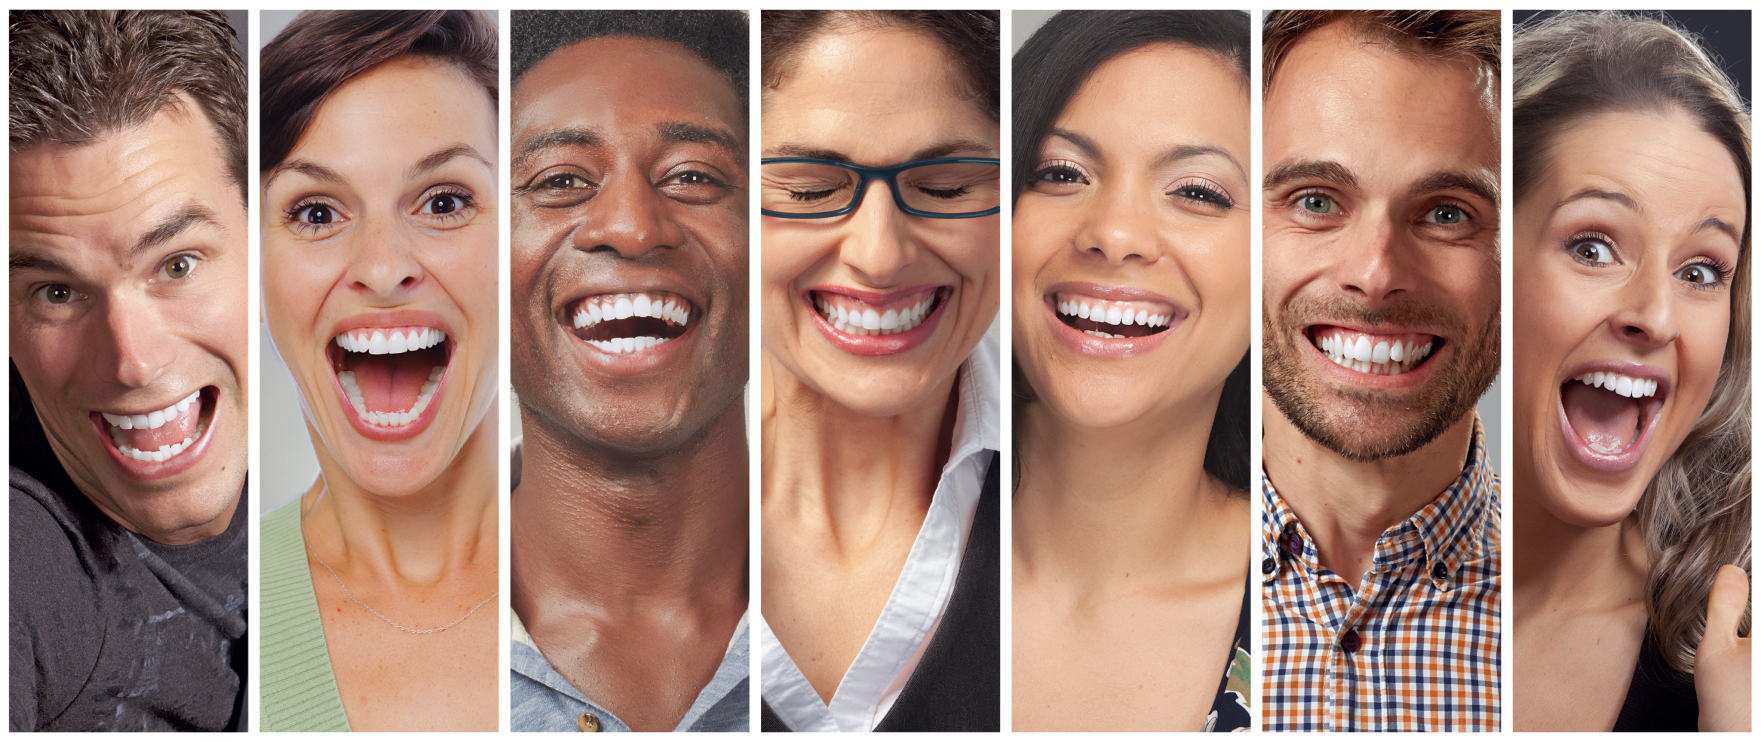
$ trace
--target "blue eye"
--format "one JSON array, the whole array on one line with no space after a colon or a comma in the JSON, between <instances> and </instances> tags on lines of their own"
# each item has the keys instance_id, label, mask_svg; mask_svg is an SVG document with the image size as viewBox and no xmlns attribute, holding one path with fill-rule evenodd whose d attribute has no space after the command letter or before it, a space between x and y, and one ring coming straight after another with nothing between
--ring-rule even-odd
<instances>
[{"instance_id":1,"label":"blue eye","mask_svg":"<svg viewBox=\"0 0 1761 742\"><path fill-rule=\"evenodd\" d=\"M1326 215L1334 213L1337 209L1337 203L1328 195L1317 193L1309 193L1299 197L1298 204L1301 208L1310 213L1320 215Z\"/></svg>"},{"instance_id":2,"label":"blue eye","mask_svg":"<svg viewBox=\"0 0 1761 742\"><path fill-rule=\"evenodd\" d=\"M1443 204L1430 209L1422 219L1429 223L1448 225L1458 224L1468 219L1464 210L1458 206L1450 204Z\"/></svg>"}]
</instances>

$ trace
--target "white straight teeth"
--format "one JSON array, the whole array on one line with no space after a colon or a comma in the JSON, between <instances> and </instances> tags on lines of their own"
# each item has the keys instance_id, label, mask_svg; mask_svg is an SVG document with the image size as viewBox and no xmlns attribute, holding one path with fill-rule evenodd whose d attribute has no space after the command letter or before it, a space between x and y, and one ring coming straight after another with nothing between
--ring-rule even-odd
<instances>
[{"instance_id":1,"label":"white straight teeth","mask_svg":"<svg viewBox=\"0 0 1761 742\"><path fill-rule=\"evenodd\" d=\"M156 429L171 421L175 421L181 413L187 412L189 408L199 397L201 391L197 390L187 397L163 409L146 414L132 415L115 415L108 413L101 413L108 423L114 428L122 430L141 429Z\"/></svg>"},{"instance_id":2,"label":"white straight teeth","mask_svg":"<svg viewBox=\"0 0 1761 742\"><path fill-rule=\"evenodd\" d=\"M902 308L890 308L883 312L871 307L851 306L822 297L815 297L816 310L839 332L859 336L876 336L903 333L918 327L934 308L937 292L931 291L920 300Z\"/></svg>"},{"instance_id":3,"label":"white straight teeth","mask_svg":"<svg viewBox=\"0 0 1761 742\"><path fill-rule=\"evenodd\" d=\"M589 298L580 304L573 318L573 328L578 329L591 327L604 321L640 317L656 318L681 327L687 325L691 314L688 302L682 298L663 293L635 293L631 294L608 294Z\"/></svg>"},{"instance_id":4,"label":"white straight teeth","mask_svg":"<svg viewBox=\"0 0 1761 742\"><path fill-rule=\"evenodd\" d=\"M133 447L124 433L117 427L111 427L112 442L120 453L131 459L144 462L162 462L181 454L205 433L205 425L199 424L193 434L180 442L161 446L158 450L141 450Z\"/></svg>"},{"instance_id":5,"label":"white straight teeth","mask_svg":"<svg viewBox=\"0 0 1761 742\"><path fill-rule=\"evenodd\" d=\"M641 352L656 347L669 341L671 339L648 336L634 337L614 338L606 340L588 340L587 342L602 351L613 354L627 354Z\"/></svg>"},{"instance_id":6,"label":"white straight teeth","mask_svg":"<svg viewBox=\"0 0 1761 742\"><path fill-rule=\"evenodd\" d=\"M422 386L417 399L410 409L400 412L389 412L367 411L354 371L341 371L336 374L339 382L353 407L361 419L374 426L397 427L410 424L423 413L432 400L439 383L445 372L445 366L434 366Z\"/></svg>"},{"instance_id":7,"label":"white straight teeth","mask_svg":"<svg viewBox=\"0 0 1761 742\"><path fill-rule=\"evenodd\" d=\"M1611 372L1590 372L1575 378L1580 382L1594 387L1603 388L1625 397L1636 398L1650 397L1656 394L1659 384L1658 380L1631 377Z\"/></svg>"},{"instance_id":8,"label":"white straight teeth","mask_svg":"<svg viewBox=\"0 0 1761 742\"><path fill-rule=\"evenodd\" d=\"M1141 325L1151 327L1164 327L1170 324L1173 313L1152 307L1148 308L1139 303L1106 301L1086 298L1066 298L1061 296L1056 298L1056 306L1059 314L1111 325Z\"/></svg>"},{"instance_id":9,"label":"white straight teeth","mask_svg":"<svg viewBox=\"0 0 1761 742\"><path fill-rule=\"evenodd\" d=\"M338 346L352 352L374 354L397 354L425 349L443 342L447 337L445 332L437 328L417 327L397 328L364 328L347 331L336 336L335 341Z\"/></svg>"},{"instance_id":10,"label":"white straight teeth","mask_svg":"<svg viewBox=\"0 0 1761 742\"><path fill-rule=\"evenodd\" d=\"M1374 375L1397 375L1409 372L1431 354L1435 341L1423 342L1376 339L1372 341L1373 336L1335 331L1316 338L1316 345L1330 360L1343 367Z\"/></svg>"}]
</instances>

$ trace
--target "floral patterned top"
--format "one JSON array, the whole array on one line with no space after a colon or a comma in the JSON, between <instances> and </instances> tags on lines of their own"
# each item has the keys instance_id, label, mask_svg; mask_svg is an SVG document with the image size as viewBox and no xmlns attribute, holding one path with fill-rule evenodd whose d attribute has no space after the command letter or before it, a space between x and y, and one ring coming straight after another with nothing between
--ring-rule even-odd
<instances>
[{"instance_id":1,"label":"floral patterned top","mask_svg":"<svg viewBox=\"0 0 1761 742\"><path fill-rule=\"evenodd\" d=\"M1250 650L1250 598L1253 593L1250 575L1248 589L1244 590L1243 601L1233 642L1234 647L1202 732L1250 732L1252 715L1250 686L1252 661Z\"/></svg>"}]
</instances>

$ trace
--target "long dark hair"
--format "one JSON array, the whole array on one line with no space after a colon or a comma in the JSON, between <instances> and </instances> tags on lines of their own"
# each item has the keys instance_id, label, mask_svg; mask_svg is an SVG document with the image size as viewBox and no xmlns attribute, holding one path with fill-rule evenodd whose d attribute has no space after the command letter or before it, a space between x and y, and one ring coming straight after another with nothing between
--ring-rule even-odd
<instances>
[{"instance_id":1,"label":"long dark hair","mask_svg":"<svg viewBox=\"0 0 1761 742\"><path fill-rule=\"evenodd\" d=\"M1125 52L1155 43L1169 43L1214 54L1238 74L1244 90L1249 86L1250 30L1248 14L1238 11L1062 11L1045 22L1013 56L1013 198L1018 198L1034 164L1034 155L1077 90L1100 65ZM1244 494L1249 484L1250 427L1248 354L1244 354L1225 382L1204 455L1204 470ZM1012 365L1016 408L1036 398L1017 362ZM1016 485L1020 480L1020 456L1014 456ZM1016 414L1016 441L1022 416Z\"/></svg>"}]
</instances>

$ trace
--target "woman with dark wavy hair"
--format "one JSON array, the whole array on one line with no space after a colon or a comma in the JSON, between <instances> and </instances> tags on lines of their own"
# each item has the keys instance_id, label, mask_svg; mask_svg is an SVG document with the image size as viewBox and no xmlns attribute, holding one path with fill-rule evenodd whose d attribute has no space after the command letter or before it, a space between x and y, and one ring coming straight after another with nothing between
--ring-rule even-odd
<instances>
[{"instance_id":1,"label":"woman with dark wavy hair","mask_svg":"<svg viewBox=\"0 0 1761 742\"><path fill-rule=\"evenodd\" d=\"M1559 14L1518 30L1514 52L1515 342L1514 632L1515 726L1518 731L1747 731L1750 727L1747 574L1750 563L1750 141L1748 108L1716 61L1691 37L1666 19L1605 12Z\"/></svg>"},{"instance_id":2,"label":"woman with dark wavy hair","mask_svg":"<svg viewBox=\"0 0 1761 742\"><path fill-rule=\"evenodd\" d=\"M262 50L261 161L263 312L275 345L301 394L305 420L265 421L269 424L305 424L321 469L302 497L264 516L262 530L262 726L269 731L495 731L498 720L498 535L496 391L497 266L497 33L490 16L468 11L335 11L303 13Z\"/></svg>"},{"instance_id":3,"label":"woman with dark wavy hair","mask_svg":"<svg viewBox=\"0 0 1761 742\"><path fill-rule=\"evenodd\" d=\"M1248 15L1235 11L1065 11L1048 20L1015 55L1013 290L1017 457L1013 526L1013 711L1016 730L1243 731L1250 726L1250 656L1247 348L1249 343L1250 232Z\"/></svg>"}]
</instances>

